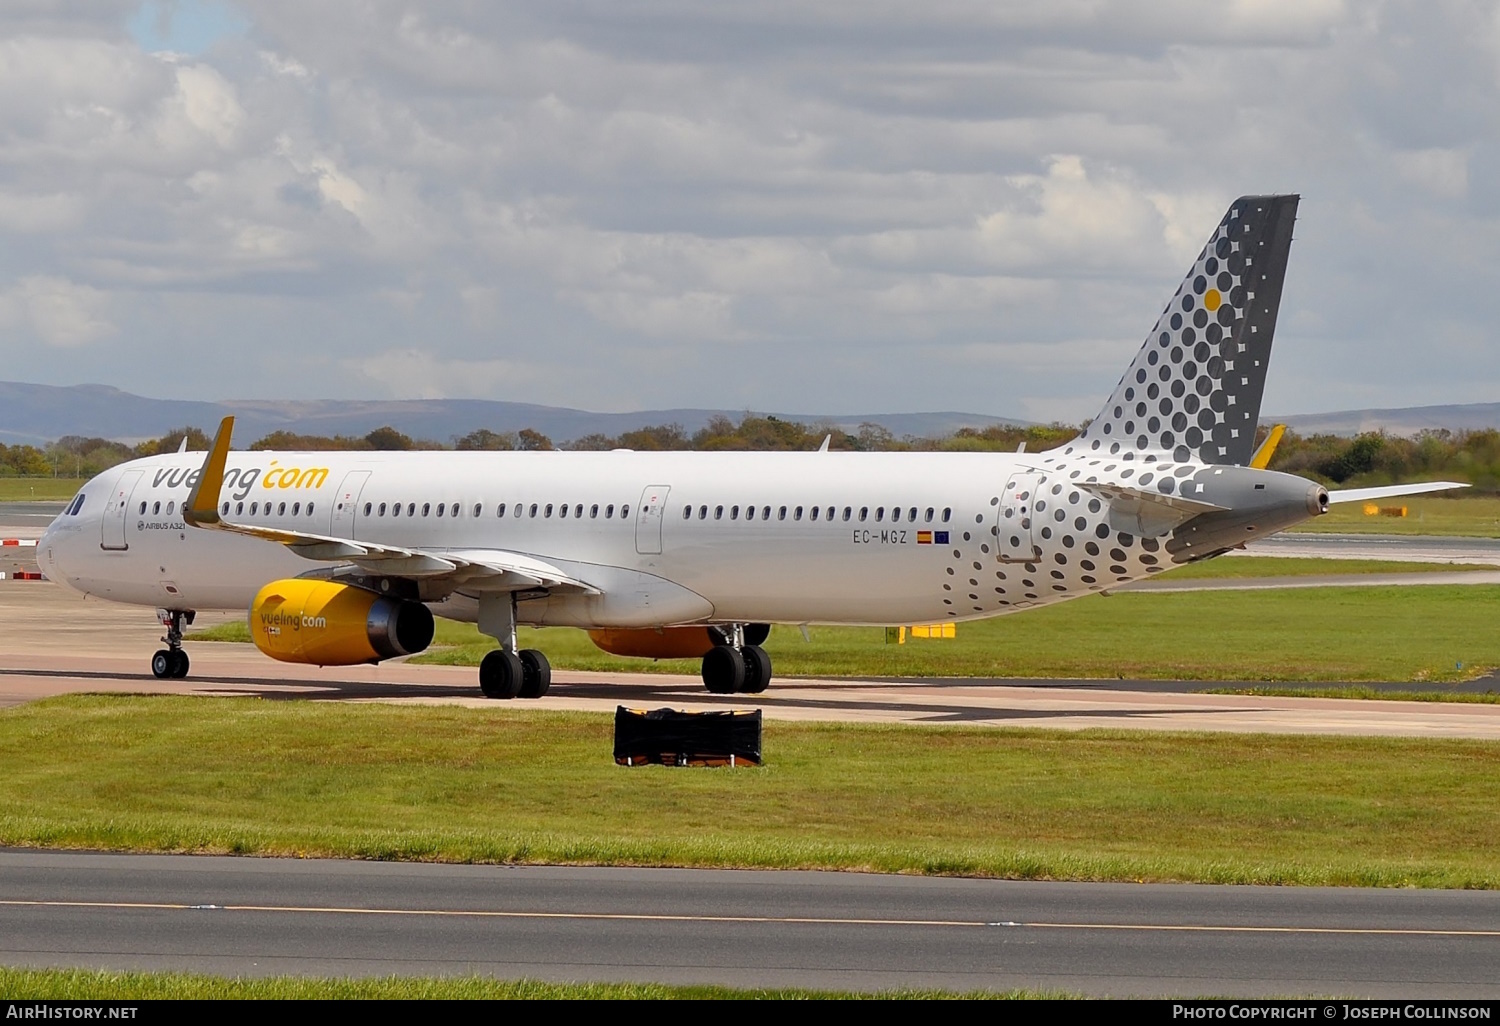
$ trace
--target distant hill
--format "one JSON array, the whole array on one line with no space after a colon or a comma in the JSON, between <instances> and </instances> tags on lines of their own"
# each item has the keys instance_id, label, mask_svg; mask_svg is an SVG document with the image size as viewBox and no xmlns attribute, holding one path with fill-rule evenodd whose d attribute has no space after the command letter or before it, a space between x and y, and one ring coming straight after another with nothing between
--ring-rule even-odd
<instances>
[{"instance_id":1,"label":"distant hill","mask_svg":"<svg viewBox=\"0 0 1500 1026\"><path fill-rule=\"evenodd\" d=\"M94 436L134 443L190 424L211 432L224 415L236 416L236 440L242 446L280 429L300 434L361 436L386 424L413 437L446 442L480 428L504 433L532 428L560 443L596 433L612 436L647 426L679 423L689 434L705 426L712 417L722 415L738 422L746 410L671 409L609 414L521 403L480 400L325 400L283 401L231 400L216 402L152 399L101 385L53 386L0 381L0 442L40 444L68 435ZM877 423L897 436L943 437L963 427L983 428L992 425L1024 426L1027 422L985 415L952 412L904 414L776 414L777 418L812 425L828 424L852 432L863 422Z\"/></svg>"},{"instance_id":2,"label":"distant hill","mask_svg":"<svg viewBox=\"0 0 1500 1026\"><path fill-rule=\"evenodd\" d=\"M1500 402L1387 409L1369 409L1275 417L1263 415L1261 419L1265 423L1279 422L1304 435L1319 433L1349 436L1382 430L1393 435L1412 436L1424 430L1467 430L1500 429Z\"/></svg>"}]
</instances>

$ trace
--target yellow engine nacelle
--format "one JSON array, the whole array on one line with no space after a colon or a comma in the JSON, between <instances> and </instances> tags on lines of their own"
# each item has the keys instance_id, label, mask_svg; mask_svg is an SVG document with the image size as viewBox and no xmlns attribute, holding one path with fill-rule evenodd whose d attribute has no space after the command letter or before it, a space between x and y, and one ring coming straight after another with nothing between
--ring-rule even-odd
<instances>
[{"instance_id":1,"label":"yellow engine nacelle","mask_svg":"<svg viewBox=\"0 0 1500 1026\"><path fill-rule=\"evenodd\" d=\"M249 627L254 644L264 653L281 661L330 665L348 665L373 662L423 651L431 642L434 632L433 614L420 603L385 596L357 587L330 581L307 579L282 579L266 585L256 595L249 609Z\"/></svg>"},{"instance_id":2,"label":"yellow engine nacelle","mask_svg":"<svg viewBox=\"0 0 1500 1026\"><path fill-rule=\"evenodd\" d=\"M667 658L701 658L723 640L713 638L708 627L698 626L661 628L589 630L588 634L592 642L601 649L615 655L660 659Z\"/></svg>"}]
</instances>

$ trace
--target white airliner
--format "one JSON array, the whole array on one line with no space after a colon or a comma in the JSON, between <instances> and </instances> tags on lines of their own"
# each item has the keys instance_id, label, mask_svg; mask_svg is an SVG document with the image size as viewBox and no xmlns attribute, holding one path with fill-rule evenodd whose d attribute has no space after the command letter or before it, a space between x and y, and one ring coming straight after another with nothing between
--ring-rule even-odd
<instances>
[{"instance_id":1,"label":"white airliner","mask_svg":"<svg viewBox=\"0 0 1500 1026\"><path fill-rule=\"evenodd\" d=\"M1253 443L1299 197L1269 196L1237 199L1213 233L1103 409L1077 438L1054 450L1036 453L430 452L230 452L231 417L225 419L208 455L181 453L131 461L91 480L38 543L38 563L50 578L87 595L156 608L168 631L151 667L158 678L187 675L182 629L199 609L246 609L254 644L275 659L329 665L369 662L419 652L432 641L433 614L473 623L500 643L478 671L482 692L494 698L535 697L547 691L551 668L541 651L516 649L516 624L584 627L602 648L626 655L701 657L704 683L715 693L760 692L772 677L763 642L770 623L897 625L980 619L1075 598L1215 555L1326 512L1330 503L1464 487L1442 481L1331 493L1315 482L1263 469L1271 454Z\"/></svg>"}]
</instances>

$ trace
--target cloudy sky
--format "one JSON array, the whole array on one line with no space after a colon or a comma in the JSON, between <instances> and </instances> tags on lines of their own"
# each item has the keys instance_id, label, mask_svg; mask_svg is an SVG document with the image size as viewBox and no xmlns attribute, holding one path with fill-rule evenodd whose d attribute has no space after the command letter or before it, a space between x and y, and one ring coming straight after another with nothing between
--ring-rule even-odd
<instances>
[{"instance_id":1,"label":"cloudy sky","mask_svg":"<svg viewBox=\"0 0 1500 1026\"><path fill-rule=\"evenodd\" d=\"M62 384L97 382L168 398L483 397L605 410L695 406L829 413L961 410L1032 419L1081 419L1096 411L1230 200L1248 192L1301 192L1303 200L1266 400L1268 413L1500 399L1500 14L1495 3L1248 0L1112 3L1101 0L773 0L736 4L674 0L411 0L8 0L0 9L0 379Z\"/></svg>"}]
</instances>

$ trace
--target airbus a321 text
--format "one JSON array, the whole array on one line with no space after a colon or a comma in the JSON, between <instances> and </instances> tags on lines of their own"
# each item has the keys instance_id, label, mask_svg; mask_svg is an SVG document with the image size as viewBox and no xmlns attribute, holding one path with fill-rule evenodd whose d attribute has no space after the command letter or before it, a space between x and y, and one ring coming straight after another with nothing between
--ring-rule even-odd
<instances>
[{"instance_id":1,"label":"airbus a321 text","mask_svg":"<svg viewBox=\"0 0 1500 1026\"><path fill-rule=\"evenodd\" d=\"M432 642L435 615L472 622L500 643L478 670L481 691L494 698L540 697L551 679L545 655L516 647L517 624L583 627L607 651L636 656L701 658L703 681L714 693L760 692L773 674L763 643L771 623L897 625L980 619L1083 596L1215 555L1327 512L1330 503L1461 487L1446 481L1331 493L1315 482L1264 468L1270 453L1253 445L1299 197L1262 195L1233 202L1103 408L1077 438L1039 453L413 452L232 452L227 417L206 456L186 452L131 461L92 479L39 541L38 562L50 578L87 595L157 608L168 632L152 666L156 676L186 676L182 631L198 609L247 609L253 643L275 659L324 665L370 662L420 652Z\"/></svg>"}]
</instances>

